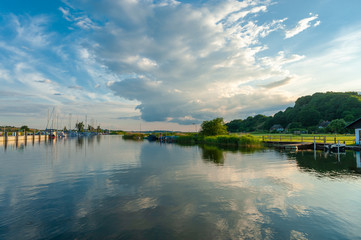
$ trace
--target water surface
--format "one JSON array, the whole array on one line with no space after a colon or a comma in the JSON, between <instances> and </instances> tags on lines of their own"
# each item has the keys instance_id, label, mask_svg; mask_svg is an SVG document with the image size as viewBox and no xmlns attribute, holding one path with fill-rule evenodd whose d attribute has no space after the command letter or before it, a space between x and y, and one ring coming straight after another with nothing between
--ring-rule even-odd
<instances>
[{"instance_id":1,"label":"water surface","mask_svg":"<svg viewBox=\"0 0 361 240\"><path fill-rule=\"evenodd\" d=\"M67 139L59 141L0 146L0 239L361 239L360 223L361 205L361 186L360 153L348 152L339 155L320 152L281 152L270 149L256 150L221 149L213 146L183 146L150 142L123 141L120 136L102 136L91 138Z\"/></svg>"}]
</instances>

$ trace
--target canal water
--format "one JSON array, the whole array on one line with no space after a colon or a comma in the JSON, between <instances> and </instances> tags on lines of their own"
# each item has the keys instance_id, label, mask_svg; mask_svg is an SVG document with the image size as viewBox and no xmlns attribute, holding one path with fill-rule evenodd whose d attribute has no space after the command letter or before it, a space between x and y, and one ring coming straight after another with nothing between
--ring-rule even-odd
<instances>
[{"instance_id":1,"label":"canal water","mask_svg":"<svg viewBox=\"0 0 361 240\"><path fill-rule=\"evenodd\" d=\"M144 141L125 141L119 136L100 136L91 138L69 139L52 142L30 142L4 146L0 144L0 239L361 239L361 184L360 153L351 151L339 155L313 151L283 152L270 149L222 149L212 146L184 146Z\"/></svg>"}]
</instances>

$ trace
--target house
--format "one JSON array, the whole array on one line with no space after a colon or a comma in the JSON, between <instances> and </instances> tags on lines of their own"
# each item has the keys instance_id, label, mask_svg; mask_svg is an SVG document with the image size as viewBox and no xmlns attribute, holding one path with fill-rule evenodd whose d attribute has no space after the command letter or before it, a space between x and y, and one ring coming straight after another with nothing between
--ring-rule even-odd
<instances>
[{"instance_id":1,"label":"house","mask_svg":"<svg viewBox=\"0 0 361 240\"><path fill-rule=\"evenodd\" d=\"M346 126L346 128L351 129L355 129L355 139L356 145L360 145L361 139L361 118L359 118L359 119L353 122Z\"/></svg>"},{"instance_id":2,"label":"house","mask_svg":"<svg viewBox=\"0 0 361 240\"><path fill-rule=\"evenodd\" d=\"M325 128L331 123L328 121L323 121L319 124L318 128L321 129Z\"/></svg>"},{"instance_id":3,"label":"house","mask_svg":"<svg viewBox=\"0 0 361 240\"><path fill-rule=\"evenodd\" d=\"M282 125L278 124L276 124L274 125L270 128L271 133L272 132L274 131L279 132L283 132L284 131L284 127L283 129Z\"/></svg>"}]
</instances>

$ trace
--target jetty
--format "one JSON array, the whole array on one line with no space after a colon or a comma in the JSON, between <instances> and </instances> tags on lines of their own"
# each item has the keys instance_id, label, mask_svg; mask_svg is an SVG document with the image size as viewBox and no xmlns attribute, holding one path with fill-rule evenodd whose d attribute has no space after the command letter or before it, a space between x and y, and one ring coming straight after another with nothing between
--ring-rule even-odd
<instances>
[{"instance_id":1,"label":"jetty","mask_svg":"<svg viewBox=\"0 0 361 240\"><path fill-rule=\"evenodd\" d=\"M39 134L34 133L36 132L20 132L16 131L18 132L13 132L10 136L8 132L6 132L1 136L0 137L0 143L3 143L15 141L15 142L20 141L42 141L47 140L49 136L47 134L43 135L39 133Z\"/></svg>"},{"instance_id":2,"label":"jetty","mask_svg":"<svg viewBox=\"0 0 361 240\"><path fill-rule=\"evenodd\" d=\"M264 141L264 142L267 146L274 147L279 149L292 150L303 150L310 149L323 150L325 146L325 144L321 143L303 142L289 142L271 141Z\"/></svg>"},{"instance_id":3,"label":"jetty","mask_svg":"<svg viewBox=\"0 0 361 240\"><path fill-rule=\"evenodd\" d=\"M350 150L361 151L361 146L350 146L343 144L338 143L334 144L327 143L307 142L289 142L269 141L264 141L265 145L271 147L275 147L273 148L288 150L292 151L303 150L317 150L338 151L337 148L339 148L339 151L344 151L345 149Z\"/></svg>"}]
</instances>

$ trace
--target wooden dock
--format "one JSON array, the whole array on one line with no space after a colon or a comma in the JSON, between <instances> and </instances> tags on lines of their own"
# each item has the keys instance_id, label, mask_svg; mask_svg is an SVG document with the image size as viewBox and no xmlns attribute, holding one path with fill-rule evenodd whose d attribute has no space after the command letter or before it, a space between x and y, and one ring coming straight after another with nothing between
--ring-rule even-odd
<instances>
[{"instance_id":1,"label":"wooden dock","mask_svg":"<svg viewBox=\"0 0 361 240\"><path fill-rule=\"evenodd\" d=\"M324 150L325 144L323 143L302 142L289 142L271 141L264 141L264 142L267 146L274 147L279 149L292 150L305 150L309 149L314 150Z\"/></svg>"},{"instance_id":2,"label":"wooden dock","mask_svg":"<svg viewBox=\"0 0 361 240\"><path fill-rule=\"evenodd\" d=\"M301 150L323 150L325 149L325 145L329 145L328 143L324 144L324 143L301 142L290 142L270 141L264 141L264 142L267 146L274 147L280 149L291 150L289 151L296 150L294 151ZM361 146L350 146L346 145L345 149L349 150L360 151L361 151Z\"/></svg>"},{"instance_id":3,"label":"wooden dock","mask_svg":"<svg viewBox=\"0 0 361 240\"><path fill-rule=\"evenodd\" d=\"M16 132L12 135L8 135L7 131L4 135L0 136L0 143L2 143L4 144L8 142L28 141L44 141L48 139L49 135L36 135L35 132L29 135L25 132L21 136L19 132Z\"/></svg>"}]
</instances>

